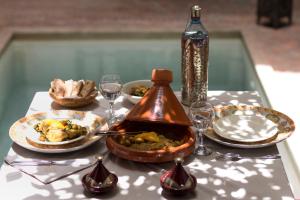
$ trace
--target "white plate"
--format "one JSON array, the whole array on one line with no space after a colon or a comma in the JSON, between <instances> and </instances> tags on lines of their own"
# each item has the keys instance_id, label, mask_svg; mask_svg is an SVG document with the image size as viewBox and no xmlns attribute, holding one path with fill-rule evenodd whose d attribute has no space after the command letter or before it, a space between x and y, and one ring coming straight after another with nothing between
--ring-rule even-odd
<instances>
[{"instance_id":1,"label":"white plate","mask_svg":"<svg viewBox=\"0 0 300 200\"><path fill-rule=\"evenodd\" d=\"M86 112L67 110L54 110L50 112L45 112L33 114L20 119L13 124L9 130L9 134L12 140L19 145L27 149L38 152L47 153L61 153L74 151L85 148L90 145L99 140L102 136L88 136L83 138L79 138L75 139L77 141L65 142L61 142L55 143L36 141L31 135L40 136L33 128L34 125L38 123L42 120L51 118L56 119L68 119L77 124L87 127L91 132L95 129L107 129L107 124L104 118L98 116L90 112Z\"/></svg>"},{"instance_id":2,"label":"white plate","mask_svg":"<svg viewBox=\"0 0 300 200\"><path fill-rule=\"evenodd\" d=\"M215 108L216 116L216 120L220 119L233 114L238 115L252 115L256 114L261 115L265 117L273 122L277 125L278 133L273 137L263 141L257 142L240 142L229 140L219 136L213 129L208 129L210 130L203 134L210 139L218 143L228 146L238 148L245 148L249 149L256 148L261 148L273 145L282 141L286 139L291 136L295 129L295 125L292 119L280 112L267 108L256 106L247 105L239 106L230 105L228 106L223 106Z\"/></svg>"},{"instance_id":3,"label":"white plate","mask_svg":"<svg viewBox=\"0 0 300 200\"><path fill-rule=\"evenodd\" d=\"M277 125L273 122L264 116L258 114L252 115L237 115L233 114L220 118L214 122L213 127L215 132L220 136L229 140L240 142L257 142L266 140L275 136L278 132Z\"/></svg>"}]
</instances>

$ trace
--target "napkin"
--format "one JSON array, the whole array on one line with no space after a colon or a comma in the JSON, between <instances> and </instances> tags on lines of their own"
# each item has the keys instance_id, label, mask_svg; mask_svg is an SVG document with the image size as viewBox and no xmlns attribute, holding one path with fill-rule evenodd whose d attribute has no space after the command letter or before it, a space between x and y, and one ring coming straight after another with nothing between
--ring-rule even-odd
<instances>
[{"instance_id":1,"label":"napkin","mask_svg":"<svg viewBox=\"0 0 300 200\"><path fill-rule=\"evenodd\" d=\"M66 177L79 172L95 165L96 164L96 160L94 156L92 156L84 158L73 159L67 160L60 160L56 162L60 165L51 164L53 165L24 166L13 164L13 160L14 162L16 160L22 162L35 161L38 159L32 159L24 158L20 156L16 157L12 157L8 156L5 160L5 163L11 166L39 181L44 184L49 184Z\"/></svg>"}]
</instances>

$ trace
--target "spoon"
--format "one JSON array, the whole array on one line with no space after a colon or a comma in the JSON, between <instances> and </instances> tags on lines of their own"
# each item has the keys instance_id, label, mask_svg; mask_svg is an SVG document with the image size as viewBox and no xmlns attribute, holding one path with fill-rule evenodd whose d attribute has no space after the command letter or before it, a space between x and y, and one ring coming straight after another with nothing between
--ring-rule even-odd
<instances>
[{"instance_id":1,"label":"spoon","mask_svg":"<svg viewBox=\"0 0 300 200\"><path fill-rule=\"evenodd\" d=\"M222 154L218 153L215 157L216 160L234 161L238 161L242 159L277 159L282 157L278 154L273 155L257 156L252 156L254 157L248 156L241 156L240 154L236 153L228 153Z\"/></svg>"},{"instance_id":2,"label":"spoon","mask_svg":"<svg viewBox=\"0 0 300 200\"><path fill-rule=\"evenodd\" d=\"M147 131L129 131L131 132L127 131L125 132L117 131L97 131L92 134L96 135L109 136L122 135L120 134L129 135L134 135L145 132Z\"/></svg>"}]
</instances>

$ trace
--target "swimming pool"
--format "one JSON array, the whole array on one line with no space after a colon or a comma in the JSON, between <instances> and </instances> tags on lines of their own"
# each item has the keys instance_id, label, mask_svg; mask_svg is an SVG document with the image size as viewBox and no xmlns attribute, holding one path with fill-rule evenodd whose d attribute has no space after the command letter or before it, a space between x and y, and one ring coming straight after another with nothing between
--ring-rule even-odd
<instances>
[{"instance_id":1,"label":"swimming pool","mask_svg":"<svg viewBox=\"0 0 300 200\"><path fill-rule=\"evenodd\" d=\"M50 81L55 78L68 79L90 79L98 82L101 76L106 73L118 73L121 75L123 82L139 79L150 79L152 68L157 67L170 68L173 72L174 79L172 86L174 90L180 90L181 80L180 56L181 52L180 45L180 34L165 34L124 34L121 36L117 34L63 35L34 34L28 35L16 35L9 43L6 49L2 53L0 60L0 152L0 158L3 158L10 146L11 142L8 136L8 130L12 123L25 114L32 99L35 92L43 90L48 90ZM210 40L209 79L209 90L255 90L262 91L251 61L242 37L239 33L212 33Z\"/></svg>"}]
</instances>

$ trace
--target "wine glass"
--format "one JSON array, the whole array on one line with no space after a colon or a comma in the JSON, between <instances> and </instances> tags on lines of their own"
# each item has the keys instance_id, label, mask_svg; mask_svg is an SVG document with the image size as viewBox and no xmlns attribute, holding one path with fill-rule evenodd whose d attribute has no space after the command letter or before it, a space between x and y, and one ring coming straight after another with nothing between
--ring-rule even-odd
<instances>
[{"instance_id":1,"label":"wine glass","mask_svg":"<svg viewBox=\"0 0 300 200\"><path fill-rule=\"evenodd\" d=\"M214 110L212 105L207 102L199 101L199 100L192 103L189 109L189 116L197 130L197 133L198 145L196 148L194 153L197 155L207 156L211 154L213 151L203 144L203 134L207 131L209 126L211 126L213 118L214 118Z\"/></svg>"},{"instance_id":2,"label":"wine glass","mask_svg":"<svg viewBox=\"0 0 300 200\"><path fill-rule=\"evenodd\" d=\"M114 114L113 106L116 99L120 96L122 85L120 77L118 74L110 74L102 76L99 86L99 89L102 95L109 103L109 116L108 123L111 125L117 121L118 120L116 116Z\"/></svg>"}]
</instances>

